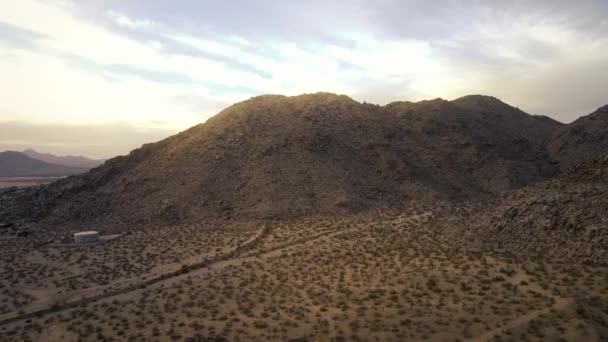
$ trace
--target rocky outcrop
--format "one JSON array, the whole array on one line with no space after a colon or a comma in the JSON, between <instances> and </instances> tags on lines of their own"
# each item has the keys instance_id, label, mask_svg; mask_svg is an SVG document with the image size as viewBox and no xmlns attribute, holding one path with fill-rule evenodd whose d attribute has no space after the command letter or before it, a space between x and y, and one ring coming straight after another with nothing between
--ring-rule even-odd
<instances>
[{"instance_id":1,"label":"rocky outcrop","mask_svg":"<svg viewBox=\"0 0 608 342\"><path fill-rule=\"evenodd\" d=\"M608 181L608 156L596 159L573 168L566 174L555 179L516 191L493 203L467 220L473 224L450 235L456 239L460 233L465 232L462 239L457 239L463 244L530 254L570 261L596 263L608 263Z\"/></svg>"}]
</instances>

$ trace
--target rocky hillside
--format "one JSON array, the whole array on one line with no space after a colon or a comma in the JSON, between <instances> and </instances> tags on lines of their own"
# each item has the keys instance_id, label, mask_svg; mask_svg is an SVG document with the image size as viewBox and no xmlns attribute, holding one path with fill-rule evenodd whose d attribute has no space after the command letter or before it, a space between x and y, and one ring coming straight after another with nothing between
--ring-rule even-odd
<instances>
[{"instance_id":1,"label":"rocky hillside","mask_svg":"<svg viewBox=\"0 0 608 342\"><path fill-rule=\"evenodd\" d=\"M429 175L435 180L451 179L450 185L457 183L453 190L475 195L481 193L492 194L502 191L519 187L542 180L557 174L558 170L557 162L549 156L544 146L554 130L563 125L546 117L532 116L493 97L477 95L463 97L450 102L439 99L414 103L392 103L387 106L387 110L394 113L405 135L412 136L415 140L414 153L419 160L417 164L423 165L424 175Z\"/></svg>"},{"instance_id":2,"label":"rocky hillside","mask_svg":"<svg viewBox=\"0 0 608 342\"><path fill-rule=\"evenodd\" d=\"M467 219L468 223L475 222L472 229L466 229L467 234L462 236L462 230L456 231L451 238L461 243L493 248L500 248L511 251L536 254L552 258L599 263L608 263L608 176L608 154L573 168L558 178L516 191L499 200L497 204L491 205L477 214L474 219Z\"/></svg>"},{"instance_id":3,"label":"rocky hillside","mask_svg":"<svg viewBox=\"0 0 608 342\"><path fill-rule=\"evenodd\" d=\"M145 145L127 156L115 158L83 175L68 178L30 195L18 208L36 208L36 213L28 212L27 216L62 223L135 226L154 223L161 224L206 218L278 218L317 213L343 213L402 203L406 199L465 199L494 194L542 181L559 174L560 164L547 150L547 143L564 125L545 117L529 115L492 97L478 95L468 96L452 101L439 99L417 102L395 102L385 106L358 103L348 97L325 93L290 97L272 95L256 97L229 107L205 123L157 143Z\"/></svg>"},{"instance_id":4,"label":"rocky hillside","mask_svg":"<svg viewBox=\"0 0 608 342\"><path fill-rule=\"evenodd\" d=\"M548 149L553 157L559 161L565 171L570 167L591 159L608 150L608 104L598 109L594 112L586 116L580 118L570 124L556 130L548 145Z\"/></svg>"},{"instance_id":5,"label":"rocky hillside","mask_svg":"<svg viewBox=\"0 0 608 342\"><path fill-rule=\"evenodd\" d=\"M0 152L0 177L36 177L59 176L64 176L77 174L85 172L86 169L53 164L32 158L20 152L10 151Z\"/></svg>"}]
</instances>

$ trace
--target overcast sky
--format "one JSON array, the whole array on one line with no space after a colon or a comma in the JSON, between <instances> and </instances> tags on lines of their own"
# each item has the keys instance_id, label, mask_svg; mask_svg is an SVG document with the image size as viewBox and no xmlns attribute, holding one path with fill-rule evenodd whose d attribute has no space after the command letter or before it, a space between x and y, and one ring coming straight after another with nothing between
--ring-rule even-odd
<instances>
[{"instance_id":1,"label":"overcast sky","mask_svg":"<svg viewBox=\"0 0 608 342\"><path fill-rule=\"evenodd\" d=\"M563 1L557 0L503 1L309 0L305 1L201 0L87 0L69 1L1 0L0 11L0 150L33 148L46 152L106 157L124 153L146 142L158 140L205 120L230 104L259 94L274 93L290 95L324 90L348 95L357 100L383 104L396 100L415 100L440 97L450 100L468 94L489 94L531 113L547 115L566 123L608 102L608 1Z\"/></svg>"}]
</instances>

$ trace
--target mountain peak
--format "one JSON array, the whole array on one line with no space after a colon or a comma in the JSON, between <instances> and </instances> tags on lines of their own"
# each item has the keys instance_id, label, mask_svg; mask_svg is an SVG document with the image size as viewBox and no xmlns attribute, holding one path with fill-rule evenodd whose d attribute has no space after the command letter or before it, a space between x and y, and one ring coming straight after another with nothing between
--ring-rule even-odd
<instances>
[{"instance_id":1,"label":"mountain peak","mask_svg":"<svg viewBox=\"0 0 608 342\"><path fill-rule=\"evenodd\" d=\"M252 103L270 101L272 102L277 101L290 101L294 102L317 101L335 101L342 100L355 101L347 95L333 93L329 92L317 92L315 93L307 93L298 95L290 96L283 95L277 94L270 94L260 95L252 97L247 100L238 103L236 104Z\"/></svg>"},{"instance_id":2,"label":"mountain peak","mask_svg":"<svg viewBox=\"0 0 608 342\"><path fill-rule=\"evenodd\" d=\"M475 94L471 95L467 95L456 99L449 102L456 104L470 106L497 107L501 106L504 107L515 108L495 97L486 95Z\"/></svg>"},{"instance_id":3,"label":"mountain peak","mask_svg":"<svg viewBox=\"0 0 608 342\"><path fill-rule=\"evenodd\" d=\"M608 104L605 105L600 107L595 111L600 113L604 113L608 114Z\"/></svg>"},{"instance_id":4,"label":"mountain peak","mask_svg":"<svg viewBox=\"0 0 608 342\"><path fill-rule=\"evenodd\" d=\"M497 102L502 102L501 100L493 96L480 94L469 94L471 95L466 95L456 99L453 101L464 100L471 100L482 101Z\"/></svg>"}]
</instances>

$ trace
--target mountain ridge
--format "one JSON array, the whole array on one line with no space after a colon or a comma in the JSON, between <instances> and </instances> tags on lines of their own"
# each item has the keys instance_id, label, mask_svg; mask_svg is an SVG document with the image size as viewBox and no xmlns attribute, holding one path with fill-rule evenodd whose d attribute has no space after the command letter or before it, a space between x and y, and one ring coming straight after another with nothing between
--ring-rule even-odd
<instances>
[{"instance_id":1,"label":"mountain ridge","mask_svg":"<svg viewBox=\"0 0 608 342\"><path fill-rule=\"evenodd\" d=\"M467 223L457 223L447 228L446 241L464 246L482 247L492 250L500 249L516 253L541 256L556 259L599 264L608 264L608 237L606 229L608 222L608 201L605 195L608 190L608 154L601 156L573 167L558 177L514 191L483 206L470 217L466 218Z\"/></svg>"},{"instance_id":2,"label":"mountain ridge","mask_svg":"<svg viewBox=\"0 0 608 342\"><path fill-rule=\"evenodd\" d=\"M579 163L591 160L595 156L608 150L608 105L599 107L596 111L581 117L569 124L555 131L548 145L548 149L555 158L560 160L563 169L565 170Z\"/></svg>"},{"instance_id":3,"label":"mountain ridge","mask_svg":"<svg viewBox=\"0 0 608 342\"><path fill-rule=\"evenodd\" d=\"M85 172L87 169L71 167L49 163L36 159L32 158L21 152L13 151L7 151L3 152L0 152L0 176L5 177L27 177L40 176L44 177L51 176L63 176L72 175Z\"/></svg>"},{"instance_id":4,"label":"mountain ridge","mask_svg":"<svg viewBox=\"0 0 608 342\"><path fill-rule=\"evenodd\" d=\"M29 195L22 203L23 208L36 207L34 211L17 209L41 222L81 225L112 226L148 226L209 219L249 220L286 218L322 214L345 214L376 208L396 206L410 200L433 202L434 200L465 201L497 195L548 180L564 172L558 154L551 154L548 148L556 132L570 126L541 116L530 115L493 97L474 95L450 101L439 99L415 102L393 102L384 106L358 102L347 96L328 93L316 93L296 96L266 95L251 98L228 107L207 121L156 143L146 144L127 155L114 158L84 174L63 179ZM45 206L26 204L44 201Z\"/></svg>"},{"instance_id":5,"label":"mountain ridge","mask_svg":"<svg viewBox=\"0 0 608 342\"><path fill-rule=\"evenodd\" d=\"M442 99L414 102L394 102L384 106L360 103L346 96L327 93L317 93L297 96L263 95L234 104L203 123L156 143L145 145L126 156L114 158L85 174L54 183L44 190L49 206L46 216L69 221L72 217L103 222L116 221L143 224L195 220L207 217L240 218L278 218L326 212L354 212L377 206L395 205L407 199L466 198L496 194L545 180L560 173L560 165L547 151L546 144L563 124L528 114L493 97L474 95L448 101Z\"/></svg>"},{"instance_id":6,"label":"mountain ridge","mask_svg":"<svg viewBox=\"0 0 608 342\"><path fill-rule=\"evenodd\" d=\"M41 153L34 150L30 148L23 151L23 153L34 159L42 160L42 161L53 164L79 168L86 168L90 169L98 166L102 164L106 160L96 160L81 156L76 156L70 155L62 156L56 155L49 153Z\"/></svg>"}]
</instances>

